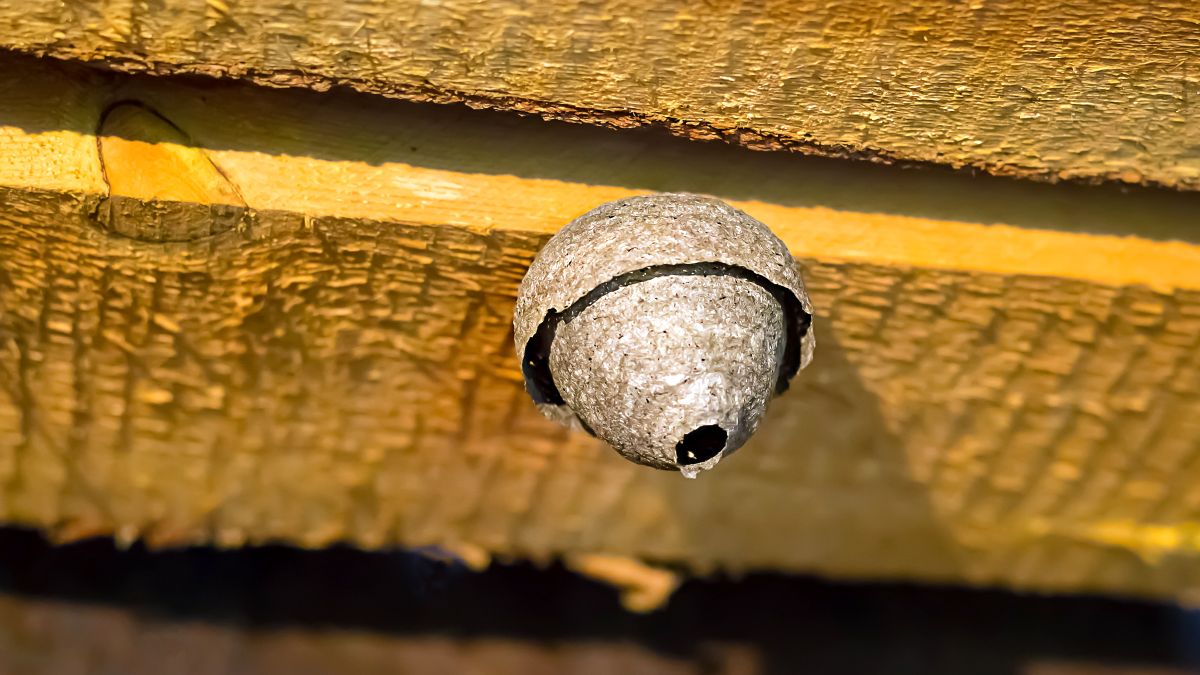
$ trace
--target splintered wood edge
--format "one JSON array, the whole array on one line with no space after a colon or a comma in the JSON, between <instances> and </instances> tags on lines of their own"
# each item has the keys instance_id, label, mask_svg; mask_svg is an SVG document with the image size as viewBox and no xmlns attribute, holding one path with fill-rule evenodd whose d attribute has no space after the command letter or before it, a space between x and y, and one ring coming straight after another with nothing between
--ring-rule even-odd
<instances>
[{"instance_id":1,"label":"splintered wood edge","mask_svg":"<svg viewBox=\"0 0 1200 675\"><path fill-rule=\"evenodd\" d=\"M690 143L645 132L616 132L518 119L502 114L389 102L360 95L266 90L236 84L200 85L105 75L21 59L0 73L0 93L7 94L0 115L0 187L146 198L145 182L123 196L123 185L108 185L104 173L155 177L166 204L174 194L197 194L170 184L215 184L212 194L232 194L250 209L414 224L549 233L601 202L653 191L689 191L718 195L769 225L800 258L1078 279L1116 285L1146 285L1156 289L1200 288L1200 234L1195 229L1200 197L1157 190L1048 186L938 171L910 171L839 161L749 152L719 145ZM123 150L103 165L96 149L99 119L114 100L136 101L187 135L199 150L165 137L150 143L124 135L107 143ZM212 176L187 176L158 170L165 157L179 166L216 167Z\"/></svg>"}]
</instances>

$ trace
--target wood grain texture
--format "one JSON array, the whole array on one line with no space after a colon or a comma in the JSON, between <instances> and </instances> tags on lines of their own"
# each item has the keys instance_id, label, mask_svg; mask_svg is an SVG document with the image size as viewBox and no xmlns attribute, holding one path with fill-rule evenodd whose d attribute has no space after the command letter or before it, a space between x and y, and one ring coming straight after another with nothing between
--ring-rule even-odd
<instances>
[{"instance_id":1,"label":"wood grain texture","mask_svg":"<svg viewBox=\"0 0 1200 675\"><path fill-rule=\"evenodd\" d=\"M345 95L271 91L110 76L17 59L23 67L1 69L0 152L0 520L43 527L66 539L102 532L158 544L287 541L313 547L344 540L363 547L434 544L537 559L599 552L694 571L765 569L1190 598L1200 586L1200 348L1200 253L1195 242L1196 194L1037 185L750 152L631 132L613 132ZM602 200L652 189L688 189L731 198L776 228L805 266L822 346L814 364L772 408L757 438L713 475L695 483L625 463L593 439L568 433L540 417L525 395L511 344L511 314L517 281L555 227ZM182 242L157 242L113 235L97 217L97 205L110 196L94 134L110 101L134 99L179 128L202 153L242 195L249 211L246 226Z\"/></svg>"},{"instance_id":2,"label":"wood grain texture","mask_svg":"<svg viewBox=\"0 0 1200 675\"><path fill-rule=\"evenodd\" d=\"M616 126L660 125L691 138L723 138L748 146L890 162L926 162L1046 180L1121 181L1194 189L1200 187L1200 126L1192 108L1200 90L1200 9L1190 1L1069 0L923 0L899 5L889 0L773 0L766 3L605 0L601 2L496 0L325 0L298 4L289 0L168 1L114 0L1 0L0 46L28 53L86 61L129 72L182 73L247 79L264 84L325 89L336 86L420 101L454 101Z\"/></svg>"}]
</instances>

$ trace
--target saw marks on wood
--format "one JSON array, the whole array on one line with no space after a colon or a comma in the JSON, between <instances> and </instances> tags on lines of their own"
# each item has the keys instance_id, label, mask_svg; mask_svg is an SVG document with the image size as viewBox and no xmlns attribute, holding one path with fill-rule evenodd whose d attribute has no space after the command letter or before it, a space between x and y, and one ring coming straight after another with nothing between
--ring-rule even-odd
<instances>
[{"instance_id":1,"label":"saw marks on wood","mask_svg":"<svg viewBox=\"0 0 1200 675\"><path fill-rule=\"evenodd\" d=\"M44 527L63 540L106 532L156 543L286 541L313 547L343 540L361 546L426 545L540 559L598 553L692 571L762 569L1192 597L1200 583L1194 532L1200 520L1200 348L1200 269L1195 236L1196 194L1029 184L759 153L644 134L558 125L448 107L416 106L351 95L269 91L110 76L16 59L25 70L0 69L0 90L21 92L0 105L0 520ZM716 473L694 483L625 463L594 440L560 430L539 415L525 394L512 348L511 315L516 286L535 253L556 228L601 201L647 190L693 190L729 198L775 227L806 267L822 347L812 367L772 407L757 437ZM97 219L96 206L107 194L95 136L104 110L120 100L137 100L180 134L136 151L129 159L204 155L245 201L245 223L188 241L154 242L113 235Z\"/></svg>"},{"instance_id":2,"label":"saw marks on wood","mask_svg":"<svg viewBox=\"0 0 1200 675\"><path fill-rule=\"evenodd\" d=\"M304 86L322 90L337 86L421 101L467 101L473 105L533 112L546 117L624 127L657 125L693 139L721 138L752 147L885 161L924 162L1048 180L1118 181L1194 189L1200 186L1200 126L1192 109L1200 91L1200 8L1186 0L1147 3L1117 0L1098 6L1091 0L921 0L917 2L788 0L752 3L668 1L381 0L377 2L261 0L144 3L133 0L0 0L0 47L88 62L123 71L239 78L275 86Z\"/></svg>"}]
</instances>

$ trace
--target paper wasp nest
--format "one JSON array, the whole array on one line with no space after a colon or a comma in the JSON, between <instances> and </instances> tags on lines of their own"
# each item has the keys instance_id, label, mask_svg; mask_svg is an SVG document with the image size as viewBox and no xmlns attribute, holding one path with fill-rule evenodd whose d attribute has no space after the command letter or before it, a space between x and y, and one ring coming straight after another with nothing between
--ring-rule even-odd
<instances>
[{"instance_id":1,"label":"paper wasp nest","mask_svg":"<svg viewBox=\"0 0 1200 675\"><path fill-rule=\"evenodd\" d=\"M717 199L687 194L659 194L620 200L603 205L574 220L554 236L534 260L520 287L514 319L515 339L529 394L548 417L589 430L634 462L695 477L744 444L757 427L771 397L786 390L792 377L811 360L815 344L811 328L812 309L794 261L784 244L766 226Z\"/></svg>"}]
</instances>

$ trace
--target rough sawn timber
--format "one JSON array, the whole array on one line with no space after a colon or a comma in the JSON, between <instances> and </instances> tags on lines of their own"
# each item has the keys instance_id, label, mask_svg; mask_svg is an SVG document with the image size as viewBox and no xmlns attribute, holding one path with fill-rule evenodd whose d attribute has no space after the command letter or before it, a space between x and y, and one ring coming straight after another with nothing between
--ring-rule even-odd
<instances>
[{"instance_id":1,"label":"rough sawn timber","mask_svg":"<svg viewBox=\"0 0 1200 675\"><path fill-rule=\"evenodd\" d=\"M83 61L125 71L241 78L264 84L325 89L336 86L420 101L455 101L613 126L662 125L690 138L723 138L753 147L902 162L929 162L1024 177L1159 184L1184 189L1200 189L1200 118L1193 109L1200 92L1200 5L1189 0L1134 2L1127 0L843 0L714 1L572 0L320 0L209 0L205 2L123 0L0 0L0 48Z\"/></svg>"},{"instance_id":2,"label":"rough sawn timber","mask_svg":"<svg viewBox=\"0 0 1200 675\"><path fill-rule=\"evenodd\" d=\"M458 551L540 559L598 552L698 571L754 569L1192 597L1200 582L1200 263L1194 194L1042 185L749 151L632 131L614 132L450 107L404 104L367 97L121 77L24 59L6 59L0 70L0 521L44 527L64 539L103 533L160 544L286 541L313 547L343 540L362 547L434 544ZM748 446L700 482L632 465L584 435L569 434L540 417L524 393L510 341L515 286L538 249L556 228L597 203L647 190L688 190L721 195L771 225L802 260L817 314L819 354ZM161 241L164 221L137 228L156 208L217 224L212 205L171 201L197 185L246 207L232 226L172 229L184 241ZM102 206L117 198L143 203L132 218L116 229ZM183 187L164 166L195 166L205 180Z\"/></svg>"}]
</instances>

